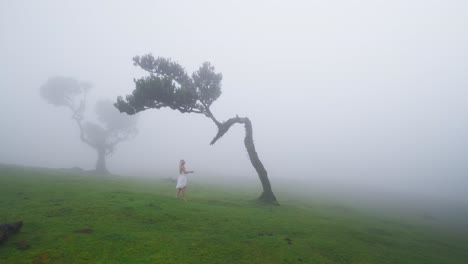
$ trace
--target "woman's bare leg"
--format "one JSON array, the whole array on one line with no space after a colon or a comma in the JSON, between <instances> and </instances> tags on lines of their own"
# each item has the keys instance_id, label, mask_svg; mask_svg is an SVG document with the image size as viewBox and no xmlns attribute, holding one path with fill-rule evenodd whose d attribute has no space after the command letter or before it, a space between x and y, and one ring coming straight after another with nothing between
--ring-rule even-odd
<instances>
[{"instance_id":1,"label":"woman's bare leg","mask_svg":"<svg viewBox=\"0 0 468 264\"><path fill-rule=\"evenodd\" d=\"M186 201L186 187L184 187L183 189L182 187L182 192L183 200Z\"/></svg>"},{"instance_id":2,"label":"woman's bare leg","mask_svg":"<svg viewBox=\"0 0 468 264\"><path fill-rule=\"evenodd\" d=\"M176 193L176 197L178 200L179 196L180 192L181 192L181 188L178 188Z\"/></svg>"}]
</instances>

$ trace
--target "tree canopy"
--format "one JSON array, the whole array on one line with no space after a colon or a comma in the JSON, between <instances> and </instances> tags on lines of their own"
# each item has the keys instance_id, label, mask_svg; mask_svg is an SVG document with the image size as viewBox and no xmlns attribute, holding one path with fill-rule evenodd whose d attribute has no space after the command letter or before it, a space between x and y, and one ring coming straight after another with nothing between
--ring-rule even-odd
<instances>
[{"instance_id":1,"label":"tree canopy","mask_svg":"<svg viewBox=\"0 0 468 264\"><path fill-rule=\"evenodd\" d=\"M167 107L185 113L199 113L211 116L209 108L214 101L221 95L221 89L222 73L215 73L215 68L208 62L203 63L201 67L190 76L186 72L178 63L174 62L170 59L160 57L155 58L151 54L133 57L134 65L141 67L150 74L148 76L135 80L135 89L131 95L127 95L125 99L119 96L115 105L121 111L131 115L144 110L152 108L158 109L162 107Z\"/></svg>"},{"instance_id":2,"label":"tree canopy","mask_svg":"<svg viewBox=\"0 0 468 264\"><path fill-rule=\"evenodd\" d=\"M82 119L84 113L86 102L86 97L87 93L91 88L91 83L77 81L77 80L70 77L65 77L59 76L50 78L40 88L40 93L43 99L49 103L55 106L64 106L68 108L72 111L74 119Z\"/></svg>"}]
</instances>

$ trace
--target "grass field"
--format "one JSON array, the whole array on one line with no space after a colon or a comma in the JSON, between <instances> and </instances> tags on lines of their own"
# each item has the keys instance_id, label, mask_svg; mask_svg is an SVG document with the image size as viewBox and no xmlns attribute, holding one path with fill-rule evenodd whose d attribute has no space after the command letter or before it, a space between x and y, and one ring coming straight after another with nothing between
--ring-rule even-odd
<instances>
[{"instance_id":1,"label":"grass field","mask_svg":"<svg viewBox=\"0 0 468 264\"><path fill-rule=\"evenodd\" d=\"M314 201L299 201L282 196L280 207L255 204L252 199L259 193L240 190L225 190L194 184L189 189L189 202L174 199L174 184L166 181L112 176L106 177L51 170L37 170L5 167L0 169L0 222L24 220L23 229L0 247L0 263L333 263L378 263L406 263L463 264L468 263L468 238L465 233L448 231L401 220L373 215L367 212L333 203ZM28 244L29 248L22 250L16 245L21 242ZM89 229L89 234L78 230Z\"/></svg>"}]
</instances>

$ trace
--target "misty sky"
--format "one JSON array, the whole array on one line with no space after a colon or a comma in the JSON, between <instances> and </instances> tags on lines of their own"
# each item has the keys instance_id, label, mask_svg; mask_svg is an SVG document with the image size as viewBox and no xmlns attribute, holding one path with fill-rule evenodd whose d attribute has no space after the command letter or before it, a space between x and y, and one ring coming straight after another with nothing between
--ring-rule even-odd
<instances>
[{"instance_id":1,"label":"misty sky","mask_svg":"<svg viewBox=\"0 0 468 264\"><path fill-rule=\"evenodd\" d=\"M465 190L468 183L468 2L460 0L433 1L429 0L292 1L1 1L0 5L0 106L0 162L37 166L94 168L97 153L79 140L79 132L68 110L47 104L40 96L39 87L51 76L67 76L92 83L87 114L93 119L93 106L96 101L130 93L134 89L133 78L145 75L143 71L133 66L131 57L151 52L156 56L170 57L182 64L190 74L205 61L210 61L224 77L221 96L211 109L220 121L237 115L250 117L253 123L256 147L273 183L290 178L306 186L325 184L378 187L468 200ZM139 113L139 133L133 140L122 143L108 160L109 171L130 173L177 174L178 159L186 158L188 167L199 174L257 180L243 145L244 129L237 125L213 147L208 144L217 131L212 121L198 114L185 114L166 109Z\"/></svg>"}]
</instances>

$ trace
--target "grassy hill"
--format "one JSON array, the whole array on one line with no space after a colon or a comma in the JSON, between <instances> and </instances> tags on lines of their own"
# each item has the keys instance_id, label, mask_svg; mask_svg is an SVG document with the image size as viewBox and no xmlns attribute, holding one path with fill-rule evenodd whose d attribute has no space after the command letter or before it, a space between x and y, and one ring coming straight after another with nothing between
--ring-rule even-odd
<instances>
[{"instance_id":1,"label":"grassy hill","mask_svg":"<svg viewBox=\"0 0 468 264\"><path fill-rule=\"evenodd\" d=\"M406 221L374 215L367 212L334 203L314 201L299 201L283 196L279 207L259 205L252 201L257 193L243 190L229 190L194 184L190 185L187 203L175 199L174 184L166 181L125 177L99 177L95 175L51 170L0 167L0 222L24 220L23 229L0 247L0 263L334 263L427 263L468 263L468 238L465 233L448 231L411 221ZM18 248L19 243L28 244L29 248L23 250Z\"/></svg>"}]
</instances>

